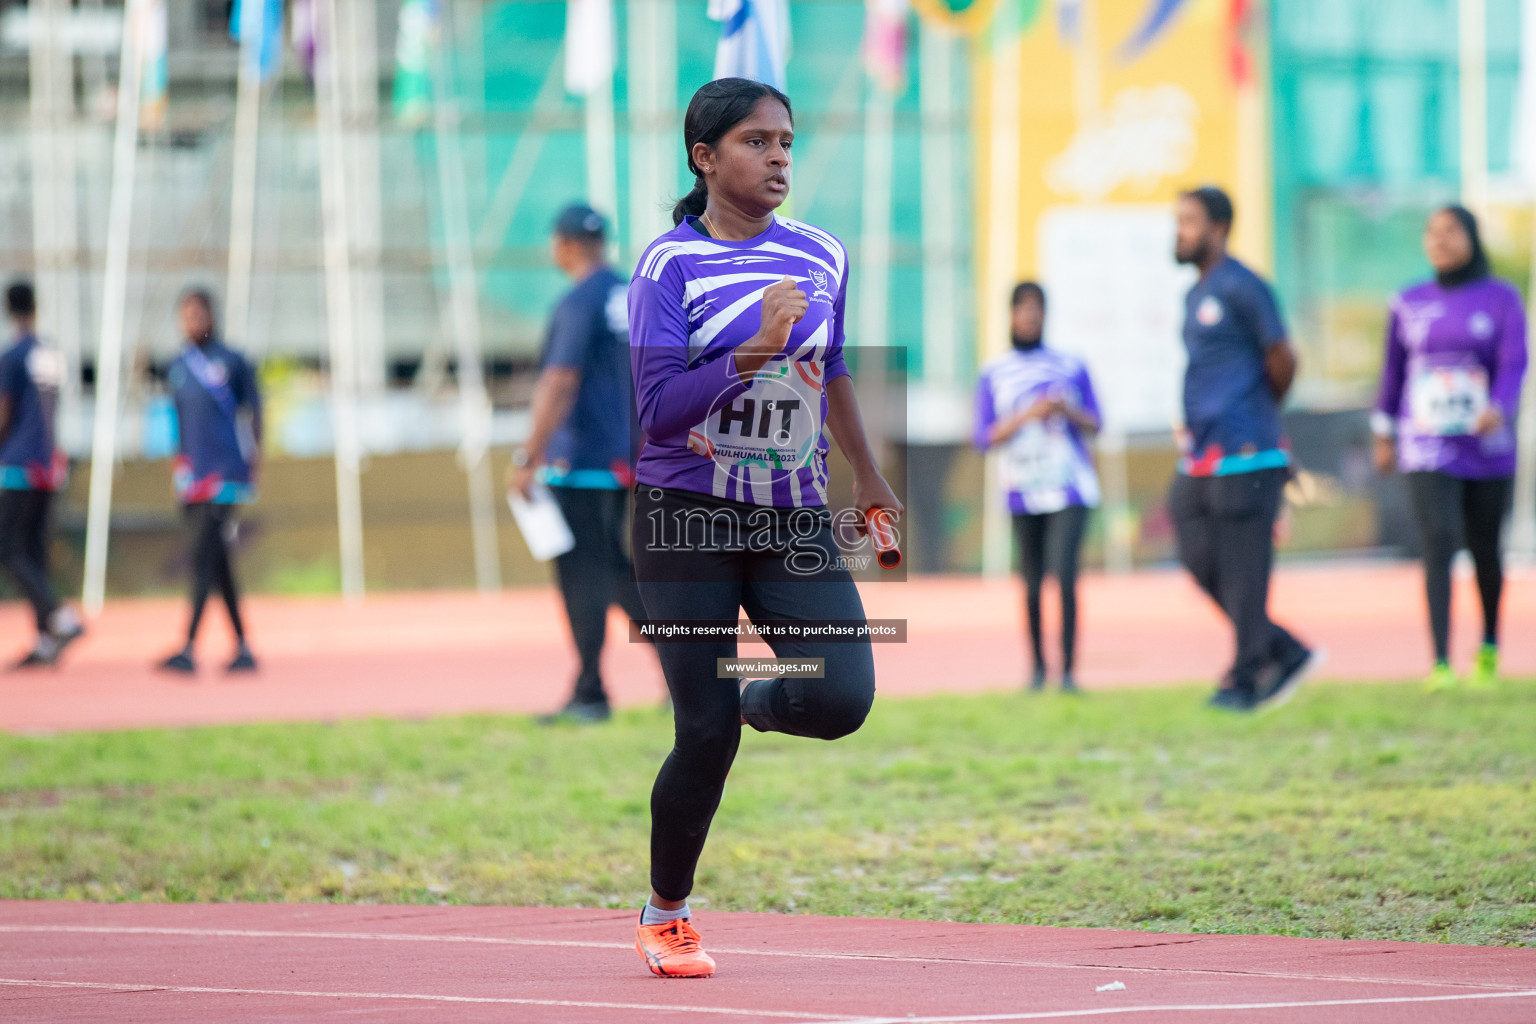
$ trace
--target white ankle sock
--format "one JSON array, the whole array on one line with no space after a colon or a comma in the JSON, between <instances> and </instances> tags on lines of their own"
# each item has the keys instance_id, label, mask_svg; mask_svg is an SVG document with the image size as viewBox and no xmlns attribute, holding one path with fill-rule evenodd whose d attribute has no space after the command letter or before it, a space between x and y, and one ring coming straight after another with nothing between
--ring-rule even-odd
<instances>
[{"instance_id":1,"label":"white ankle sock","mask_svg":"<svg viewBox=\"0 0 1536 1024\"><path fill-rule=\"evenodd\" d=\"M681 907L675 910L664 910L655 907L647 900L642 912L641 924L646 926L666 923L691 917L690 909L686 903Z\"/></svg>"}]
</instances>

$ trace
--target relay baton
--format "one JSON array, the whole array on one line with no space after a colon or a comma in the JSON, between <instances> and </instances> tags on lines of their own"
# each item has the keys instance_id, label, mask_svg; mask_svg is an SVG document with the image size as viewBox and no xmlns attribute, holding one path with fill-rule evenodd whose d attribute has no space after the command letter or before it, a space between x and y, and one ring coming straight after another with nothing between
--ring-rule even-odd
<instances>
[{"instance_id":1,"label":"relay baton","mask_svg":"<svg viewBox=\"0 0 1536 1024\"><path fill-rule=\"evenodd\" d=\"M876 551L879 565L886 570L896 569L901 563L902 557L898 547L889 511L883 508L873 507L866 512L866 523L869 536Z\"/></svg>"}]
</instances>

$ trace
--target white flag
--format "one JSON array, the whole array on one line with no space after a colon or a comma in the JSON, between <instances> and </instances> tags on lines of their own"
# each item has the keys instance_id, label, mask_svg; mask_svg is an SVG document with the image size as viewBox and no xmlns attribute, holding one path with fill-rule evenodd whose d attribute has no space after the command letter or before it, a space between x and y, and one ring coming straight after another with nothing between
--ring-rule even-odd
<instances>
[{"instance_id":1,"label":"white flag","mask_svg":"<svg viewBox=\"0 0 1536 1024\"><path fill-rule=\"evenodd\" d=\"M785 70L790 48L789 14L786 0L709 0L708 17L722 23L714 73L714 78L739 77L762 82L783 91L787 88Z\"/></svg>"},{"instance_id":2,"label":"white flag","mask_svg":"<svg viewBox=\"0 0 1536 1024\"><path fill-rule=\"evenodd\" d=\"M615 64L615 51L612 0L567 0L565 76L567 92L575 95L588 96L611 82Z\"/></svg>"}]
</instances>

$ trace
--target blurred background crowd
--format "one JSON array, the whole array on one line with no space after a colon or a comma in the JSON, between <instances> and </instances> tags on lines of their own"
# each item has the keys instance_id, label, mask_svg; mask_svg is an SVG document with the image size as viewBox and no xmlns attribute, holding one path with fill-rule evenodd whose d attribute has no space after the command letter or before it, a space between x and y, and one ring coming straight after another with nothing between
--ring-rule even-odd
<instances>
[{"instance_id":1,"label":"blurred background crowd","mask_svg":"<svg viewBox=\"0 0 1536 1024\"><path fill-rule=\"evenodd\" d=\"M586 200L610 219L614 264L626 273L686 187L679 120L688 96L713 74L723 27L749 9L794 101L798 136L790 213L841 236L853 257L848 330L855 373L884 381L886 459L908 495L909 564L915 573L1007 571L1009 527L968 435L978 365L1008 347L1007 298L1017 279L1038 278L1050 293L1049 343L1087 359L1107 418L1099 452L1106 499L1088 542L1088 563L1121 569L1171 561L1173 540L1163 495L1176 455L1183 295L1192 273L1173 262L1173 198L1184 187L1220 183L1237 202L1233 252L1274 280L1303 364L1286 418L1298 463L1283 554L1408 554L1414 537L1400 483L1373 474L1369 425L1390 293L1428 273L1418 242L1428 210L1458 199L1480 214L1497 273L1525 287L1532 275L1536 154L1536 9L1514 0L448 0L33 0L0 4L0 271L38 282L39 327L69 361L58 430L75 468L58 509L60 581L93 596L179 590L185 563L167 465L176 441L163 372L180 347L175 299L187 285L206 285L221 299L224 334L257 362L266 398L266 468L240 539L248 587L288 593L543 583L498 494L508 451L522 438L545 320L566 283L548 256L552 217L571 200ZM1515 547L1530 553L1536 487L1526 466L1516 506ZM110 451L115 472L90 471Z\"/></svg>"}]
</instances>

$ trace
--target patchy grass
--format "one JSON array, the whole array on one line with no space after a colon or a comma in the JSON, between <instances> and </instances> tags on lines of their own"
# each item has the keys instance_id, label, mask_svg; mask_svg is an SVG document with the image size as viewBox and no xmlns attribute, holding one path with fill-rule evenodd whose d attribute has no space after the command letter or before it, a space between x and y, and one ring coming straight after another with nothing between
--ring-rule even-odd
<instances>
[{"instance_id":1,"label":"patchy grass","mask_svg":"<svg viewBox=\"0 0 1536 1024\"><path fill-rule=\"evenodd\" d=\"M835 744L747 733L699 873L695 905L708 908L1536 946L1536 688L1527 681L1494 692L1432 697L1406 686L1311 686L1286 710L1243 719L1204 710L1194 689L1102 693L1079 700L1021 695L882 701L861 733ZM541 729L525 719L488 717L0 738L0 897L155 900L308 900L637 906L645 894L649 786L670 742L670 719L655 710L623 713L606 727Z\"/></svg>"}]
</instances>

